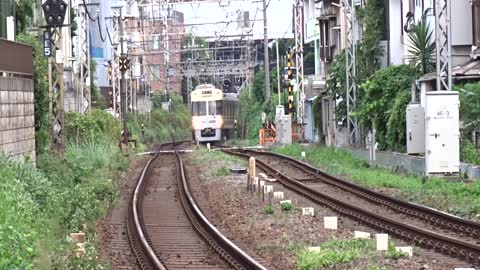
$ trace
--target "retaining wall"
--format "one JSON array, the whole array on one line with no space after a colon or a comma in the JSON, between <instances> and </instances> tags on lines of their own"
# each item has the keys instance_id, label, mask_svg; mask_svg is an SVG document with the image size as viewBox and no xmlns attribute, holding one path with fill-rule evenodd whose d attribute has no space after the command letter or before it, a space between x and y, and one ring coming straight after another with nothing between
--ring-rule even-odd
<instances>
[{"instance_id":1,"label":"retaining wall","mask_svg":"<svg viewBox=\"0 0 480 270\"><path fill-rule=\"evenodd\" d=\"M376 166L389 169L396 169L405 172L418 175L425 175L425 161L424 157L412 156L400 153L376 151L376 160L374 163ZM475 179L480 180L480 167L464 163L461 163L460 170L462 175L466 174L469 179ZM367 161L369 161L369 151L364 149L354 148L343 148L351 152L354 157Z\"/></svg>"},{"instance_id":2,"label":"retaining wall","mask_svg":"<svg viewBox=\"0 0 480 270\"><path fill-rule=\"evenodd\" d=\"M27 155L31 160L35 161L35 129L33 80L24 78L12 77L0 77L0 151L16 159L23 160Z\"/></svg>"}]
</instances>

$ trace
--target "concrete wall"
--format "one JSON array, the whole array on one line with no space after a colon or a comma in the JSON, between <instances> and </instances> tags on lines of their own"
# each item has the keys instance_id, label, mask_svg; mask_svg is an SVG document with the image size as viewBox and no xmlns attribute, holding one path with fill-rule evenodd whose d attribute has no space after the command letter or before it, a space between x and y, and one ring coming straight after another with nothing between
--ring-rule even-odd
<instances>
[{"instance_id":1,"label":"concrete wall","mask_svg":"<svg viewBox=\"0 0 480 270\"><path fill-rule=\"evenodd\" d=\"M374 163L376 166L389 169L398 169L399 171L417 175L425 175L425 161L424 157L412 156L400 153L386 152L376 151L376 160ZM464 163L461 163L460 167L461 175L466 174L469 179L475 179L480 180L480 167ZM369 160L369 154L368 150L355 148L343 148L350 152L351 152L354 157L367 161Z\"/></svg>"},{"instance_id":2,"label":"concrete wall","mask_svg":"<svg viewBox=\"0 0 480 270\"><path fill-rule=\"evenodd\" d=\"M35 161L35 129L33 80L29 79L9 77L0 77L0 151L16 159L22 160L25 156L29 156L31 160Z\"/></svg>"}]
</instances>

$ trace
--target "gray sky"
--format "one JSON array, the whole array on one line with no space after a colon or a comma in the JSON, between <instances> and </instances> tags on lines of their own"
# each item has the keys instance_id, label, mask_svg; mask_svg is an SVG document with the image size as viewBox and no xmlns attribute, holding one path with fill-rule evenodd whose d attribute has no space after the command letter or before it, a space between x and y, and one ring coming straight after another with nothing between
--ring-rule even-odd
<instances>
[{"instance_id":1,"label":"gray sky","mask_svg":"<svg viewBox=\"0 0 480 270\"><path fill-rule=\"evenodd\" d=\"M249 11L249 20L257 20L251 23L253 26L253 34L255 39L263 39L263 6L262 1L256 1L246 0L244 1L233 1L229 3L225 0L225 4L213 3L191 4L175 5L175 9L183 13L186 24L225 22L232 22L230 23L221 23L205 25L189 26L186 29L187 32L194 32L199 36L224 35L239 34L243 31L237 28L237 11ZM266 0L269 4L267 8L268 34L269 38L289 38L293 37L292 30L292 8L293 2L290 0Z\"/></svg>"}]
</instances>

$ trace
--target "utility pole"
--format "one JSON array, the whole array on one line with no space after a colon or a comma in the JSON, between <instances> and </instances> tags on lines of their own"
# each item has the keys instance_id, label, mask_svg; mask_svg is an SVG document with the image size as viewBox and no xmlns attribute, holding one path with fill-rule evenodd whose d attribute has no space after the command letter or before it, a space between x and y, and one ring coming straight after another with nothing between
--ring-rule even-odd
<instances>
[{"instance_id":1,"label":"utility pole","mask_svg":"<svg viewBox=\"0 0 480 270\"><path fill-rule=\"evenodd\" d=\"M48 0L42 4L42 6L47 24L48 30L50 32L51 40L45 40L45 44L49 46L51 41L53 49L52 53L44 54L49 57L48 59L48 70L49 90L50 104L49 102L50 120L50 146L59 152L60 156L63 157L65 149L65 130L64 91L64 66L62 30L66 12L68 5L62 0L58 1Z\"/></svg>"},{"instance_id":2,"label":"utility pole","mask_svg":"<svg viewBox=\"0 0 480 270\"><path fill-rule=\"evenodd\" d=\"M344 13L346 20L346 55L346 83L347 91L346 95L347 107L347 135L349 145L355 145L360 143L360 137L357 120L352 115L356 101L356 94L357 90L356 79L356 38L355 34L356 30L355 23L356 19L355 8L349 0L343 0L344 8Z\"/></svg>"},{"instance_id":3,"label":"utility pole","mask_svg":"<svg viewBox=\"0 0 480 270\"><path fill-rule=\"evenodd\" d=\"M79 64L80 70L79 74L80 76L80 94L77 102L78 104L78 111L81 113L85 113L90 111L91 107L91 91L90 78L91 74L90 67L90 55L89 28L89 20L87 12L87 6L79 5L79 11L78 18L80 23L79 28L79 39L77 60Z\"/></svg>"},{"instance_id":4,"label":"utility pole","mask_svg":"<svg viewBox=\"0 0 480 270\"><path fill-rule=\"evenodd\" d=\"M121 107L122 111L123 129L123 143L128 146L128 137L127 116L127 95L126 90L125 71L121 71L120 89L121 95ZM120 8L120 15L118 18L119 35L120 39L121 56L124 57L124 44L123 34L124 36L123 30L122 11Z\"/></svg>"},{"instance_id":5,"label":"utility pole","mask_svg":"<svg viewBox=\"0 0 480 270\"><path fill-rule=\"evenodd\" d=\"M55 27L52 29L53 57L49 57L49 84L50 106L49 104L51 126L50 131L50 144L52 148L59 152L62 157L65 149L65 122L64 99L64 80L63 75L64 71L63 58L63 44L61 27Z\"/></svg>"},{"instance_id":6,"label":"utility pole","mask_svg":"<svg viewBox=\"0 0 480 270\"><path fill-rule=\"evenodd\" d=\"M276 50L277 74L277 78L278 96L278 104L280 107L281 103L281 94L280 96L281 90L281 82L280 84L281 78L280 63L279 52L279 48L278 39L276 39Z\"/></svg>"},{"instance_id":7,"label":"utility pole","mask_svg":"<svg viewBox=\"0 0 480 270\"><path fill-rule=\"evenodd\" d=\"M294 7L294 24L295 42L296 76L296 82L298 89L297 98L296 96L297 106L297 117L296 121L299 126L299 136L303 138L305 119L304 120L305 112L305 107L304 109L305 101L304 84L303 79L304 75L303 62L303 0L297 0Z\"/></svg>"},{"instance_id":8,"label":"utility pole","mask_svg":"<svg viewBox=\"0 0 480 270\"><path fill-rule=\"evenodd\" d=\"M452 85L452 79L451 72L452 68L451 57L451 0L436 0L435 7L436 43L436 68L437 76L436 80L437 84L437 91L443 91L441 90L451 91Z\"/></svg>"},{"instance_id":9,"label":"utility pole","mask_svg":"<svg viewBox=\"0 0 480 270\"><path fill-rule=\"evenodd\" d=\"M112 39L114 44L112 47L112 78L113 100L113 108L115 117L120 118L122 117L121 108L120 80L119 71L119 57L118 53L119 37L119 21L116 17L111 18L112 26Z\"/></svg>"},{"instance_id":10,"label":"utility pole","mask_svg":"<svg viewBox=\"0 0 480 270\"><path fill-rule=\"evenodd\" d=\"M268 43L268 39L267 18L267 9L266 0L263 0L263 13L264 33L264 59L265 79L265 87L266 101L268 101L270 97L270 85L269 64Z\"/></svg>"}]
</instances>

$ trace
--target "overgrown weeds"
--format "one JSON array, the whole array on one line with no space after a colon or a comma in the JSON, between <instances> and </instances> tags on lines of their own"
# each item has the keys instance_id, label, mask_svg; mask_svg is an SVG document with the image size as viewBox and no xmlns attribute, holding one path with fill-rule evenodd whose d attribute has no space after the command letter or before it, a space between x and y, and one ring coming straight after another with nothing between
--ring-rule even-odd
<instances>
[{"instance_id":1,"label":"overgrown weeds","mask_svg":"<svg viewBox=\"0 0 480 270\"><path fill-rule=\"evenodd\" d=\"M273 205L268 205L263 209L263 213L269 215L273 215L274 213L275 212L273 207L271 206Z\"/></svg>"}]
</instances>

